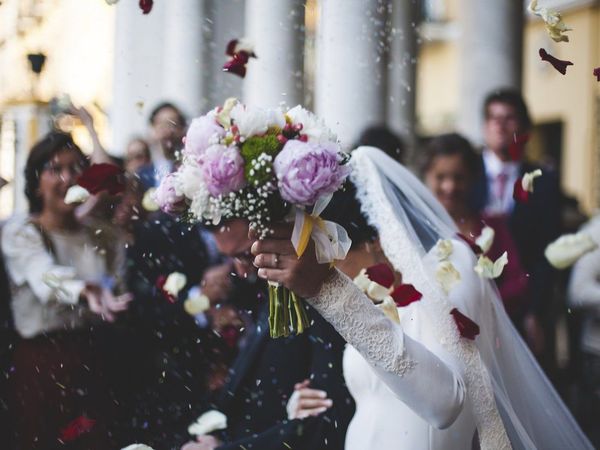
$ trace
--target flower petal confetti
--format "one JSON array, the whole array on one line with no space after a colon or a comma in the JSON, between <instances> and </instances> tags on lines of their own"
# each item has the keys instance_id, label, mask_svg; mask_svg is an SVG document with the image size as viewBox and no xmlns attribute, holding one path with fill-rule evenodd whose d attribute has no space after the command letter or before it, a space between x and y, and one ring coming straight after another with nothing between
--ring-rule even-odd
<instances>
[{"instance_id":1,"label":"flower petal confetti","mask_svg":"<svg viewBox=\"0 0 600 450\"><path fill-rule=\"evenodd\" d=\"M534 180L542 175L541 169L538 169L531 172L525 173L522 178L516 180L513 190L513 198L518 202L523 203L527 203L529 199L530 193L534 193Z\"/></svg>"},{"instance_id":2,"label":"flower petal confetti","mask_svg":"<svg viewBox=\"0 0 600 450\"><path fill-rule=\"evenodd\" d=\"M522 178L522 186L525 191L530 192L534 192L534 180L542 175L542 169L538 169L533 171L525 173Z\"/></svg>"},{"instance_id":3,"label":"flower petal confetti","mask_svg":"<svg viewBox=\"0 0 600 450\"><path fill-rule=\"evenodd\" d=\"M87 190L92 195L98 194L99 192L106 191L111 195L115 195L121 193L125 190L124 171L114 164L103 163L92 165L80 174L75 183Z\"/></svg>"},{"instance_id":4,"label":"flower petal confetti","mask_svg":"<svg viewBox=\"0 0 600 450\"><path fill-rule=\"evenodd\" d=\"M436 272L436 279L440 284L444 292L448 294L452 288L456 283L460 281L461 277L458 271L450 261L441 261L438 265Z\"/></svg>"},{"instance_id":5,"label":"flower petal confetti","mask_svg":"<svg viewBox=\"0 0 600 450\"><path fill-rule=\"evenodd\" d=\"M478 260L477 264L474 269L474 270L480 277L488 279L494 279L499 277L502 273L504 268L508 262L507 252L505 252L494 262L486 256L481 256Z\"/></svg>"},{"instance_id":6,"label":"flower petal confetti","mask_svg":"<svg viewBox=\"0 0 600 450\"><path fill-rule=\"evenodd\" d=\"M572 234L564 235L548 245L545 250L545 256L552 266L558 269L564 269L572 265L585 254L598 248L598 243L594 241L590 235L586 231L582 231Z\"/></svg>"},{"instance_id":7,"label":"flower petal confetti","mask_svg":"<svg viewBox=\"0 0 600 450\"><path fill-rule=\"evenodd\" d=\"M60 440L64 442L68 442L76 440L78 437L91 431L95 425L96 421L88 418L82 415L78 417L71 422L64 428L60 432Z\"/></svg>"},{"instance_id":8,"label":"flower petal confetti","mask_svg":"<svg viewBox=\"0 0 600 450\"><path fill-rule=\"evenodd\" d=\"M164 283L162 289L172 296L176 298L181 290L186 285L187 281L187 277L183 274L179 272L174 272L169 274Z\"/></svg>"},{"instance_id":9,"label":"flower petal confetti","mask_svg":"<svg viewBox=\"0 0 600 450\"><path fill-rule=\"evenodd\" d=\"M206 311L210 308L210 300L206 295L200 294L201 295L192 296L185 300L183 306L185 311L192 316L195 316L202 313Z\"/></svg>"},{"instance_id":10,"label":"flower petal confetti","mask_svg":"<svg viewBox=\"0 0 600 450\"><path fill-rule=\"evenodd\" d=\"M481 249L484 254L488 252L492 245L495 237L495 233L494 229L486 225L482 230L479 236L475 241L475 242Z\"/></svg>"},{"instance_id":11,"label":"flower petal confetti","mask_svg":"<svg viewBox=\"0 0 600 450\"><path fill-rule=\"evenodd\" d=\"M436 251L439 261L447 260L453 251L453 246L452 241L448 239L445 240L439 239L436 245Z\"/></svg>"},{"instance_id":12,"label":"flower petal confetti","mask_svg":"<svg viewBox=\"0 0 600 450\"><path fill-rule=\"evenodd\" d=\"M365 272L370 281L374 282L388 289L392 287L394 280L394 274L392 270L388 264L384 263L381 263L370 267L365 270Z\"/></svg>"},{"instance_id":13,"label":"flower petal confetti","mask_svg":"<svg viewBox=\"0 0 600 450\"><path fill-rule=\"evenodd\" d=\"M520 161L523 156L525 147L530 138L530 135L526 133L527 134L518 134L520 135L515 134L513 142L509 146L508 150L509 156L512 161Z\"/></svg>"},{"instance_id":14,"label":"flower petal confetti","mask_svg":"<svg viewBox=\"0 0 600 450\"><path fill-rule=\"evenodd\" d=\"M144 14L149 14L152 9L153 5L153 0L139 0L139 6L143 13Z\"/></svg>"},{"instance_id":15,"label":"flower petal confetti","mask_svg":"<svg viewBox=\"0 0 600 450\"><path fill-rule=\"evenodd\" d=\"M396 304L392 298L388 296L383 299L382 303L377 305L384 313L384 314L394 322L400 324L400 318Z\"/></svg>"},{"instance_id":16,"label":"flower petal confetti","mask_svg":"<svg viewBox=\"0 0 600 450\"><path fill-rule=\"evenodd\" d=\"M533 14L541 18L545 23L546 30L551 38L556 42L569 42L569 37L564 33L572 30L563 22L561 14L555 11L551 11L546 8L538 7L538 0L532 0L529 5L528 10Z\"/></svg>"},{"instance_id":17,"label":"flower petal confetti","mask_svg":"<svg viewBox=\"0 0 600 450\"><path fill-rule=\"evenodd\" d=\"M65 196L64 201L66 204L81 203L85 202L90 196L90 192L84 188L78 185L74 185L69 188Z\"/></svg>"},{"instance_id":18,"label":"flower petal confetti","mask_svg":"<svg viewBox=\"0 0 600 450\"><path fill-rule=\"evenodd\" d=\"M153 212L158 211L160 208L159 204L155 200L155 196L156 188L149 188L144 194L141 205L146 211Z\"/></svg>"},{"instance_id":19,"label":"flower petal confetti","mask_svg":"<svg viewBox=\"0 0 600 450\"><path fill-rule=\"evenodd\" d=\"M596 78L599 83L600 81L600 67L598 67L593 70L593 74Z\"/></svg>"},{"instance_id":20,"label":"flower petal confetti","mask_svg":"<svg viewBox=\"0 0 600 450\"><path fill-rule=\"evenodd\" d=\"M201 436L218 430L227 429L227 417L219 411L215 410L209 410L203 414L192 424L188 428L188 433L193 436Z\"/></svg>"},{"instance_id":21,"label":"flower petal confetti","mask_svg":"<svg viewBox=\"0 0 600 450\"><path fill-rule=\"evenodd\" d=\"M548 62L559 72L564 75L566 75L567 67L575 64L570 61L561 60L551 55L544 49L540 47L539 54L542 60Z\"/></svg>"},{"instance_id":22,"label":"flower petal confetti","mask_svg":"<svg viewBox=\"0 0 600 450\"><path fill-rule=\"evenodd\" d=\"M226 49L226 55L230 56L230 59L223 65L223 71L230 72L243 78L246 76L246 65L251 57L257 58L252 46L247 40L243 39L238 40L234 39L229 42Z\"/></svg>"},{"instance_id":23,"label":"flower petal confetti","mask_svg":"<svg viewBox=\"0 0 600 450\"><path fill-rule=\"evenodd\" d=\"M423 297L421 292L420 292L411 284L399 284L393 291L390 296L398 307L403 307L407 306L412 303L418 301Z\"/></svg>"},{"instance_id":24,"label":"flower petal confetti","mask_svg":"<svg viewBox=\"0 0 600 450\"><path fill-rule=\"evenodd\" d=\"M474 340L476 336L480 334L480 329L478 325L473 321L469 318L461 313L457 308L453 308L450 312L453 318L461 336L467 339Z\"/></svg>"}]
</instances>

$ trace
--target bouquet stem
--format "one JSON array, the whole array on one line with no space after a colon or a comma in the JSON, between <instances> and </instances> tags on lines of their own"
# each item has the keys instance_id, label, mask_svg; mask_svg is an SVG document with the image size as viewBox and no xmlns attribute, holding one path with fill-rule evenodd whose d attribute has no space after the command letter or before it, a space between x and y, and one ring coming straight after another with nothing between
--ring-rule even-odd
<instances>
[{"instance_id":1,"label":"bouquet stem","mask_svg":"<svg viewBox=\"0 0 600 450\"><path fill-rule=\"evenodd\" d=\"M306 311L302 303L302 299L288 289L278 284L273 283L269 283L269 316L270 336L273 338L286 337L293 333L300 334L310 325Z\"/></svg>"}]
</instances>

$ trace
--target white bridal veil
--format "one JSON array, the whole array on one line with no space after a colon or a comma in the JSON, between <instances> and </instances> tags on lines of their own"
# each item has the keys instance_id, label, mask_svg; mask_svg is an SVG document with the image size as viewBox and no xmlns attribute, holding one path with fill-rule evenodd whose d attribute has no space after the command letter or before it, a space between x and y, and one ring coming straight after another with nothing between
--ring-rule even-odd
<instances>
[{"instance_id":1,"label":"white bridal veil","mask_svg":"<svg viewBox=\"0 0 600 450\"><path fill-rule=\"evenodd\" d=\"M358 198L370 224L377 229L382 248L389 260L408 283L414 284L423 294L424 307L438 332L439 341L447 351L461 359L465 365L467 390L474 406L480 443L483 450L510 447L517 449L589 449L593 448L546 377L507 316L494 283L479 277L474 271L476 257L461 240L456 240L457 229L450 217L423 184L406 169L378 149L371 147L360 147L352 153L352 180L356 186ZM461 252L461 263L457 265L462 280L446 296L437 281L431 251L439 239L454 239L456 249ZM460 337L449 310L455 307L479 325L480 331L474 342Z\"/></svg>"}]
</instances>

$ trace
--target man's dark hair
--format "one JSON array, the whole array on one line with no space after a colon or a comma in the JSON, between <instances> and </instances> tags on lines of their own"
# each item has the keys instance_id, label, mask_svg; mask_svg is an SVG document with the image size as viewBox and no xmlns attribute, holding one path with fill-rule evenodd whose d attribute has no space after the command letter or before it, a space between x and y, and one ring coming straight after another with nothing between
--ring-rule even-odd
<instances>
[{"instance_id":1,"label":"man's dark hair","mask_svg":"<svg viewBox=\"0 0 600 450\"><path fill-rule=\"evenodd\" d=\"M522 128L526 130L531 128L532 124L531 118L529 114L528 108L520 92L512 89L507 88L505 89L501 89L495 90L488 94L484 101L483 112L485 118L488 119L489 107L492 103L502 103L507 104L513 107L517 114L519 122Z\"/></svg>"},{"instance_id":2,"label":"man's dark hair","mask_svg":"<svg viewBox=\"0 0 600 450\"><path fill-rule=\"evenodd\" d=\"M481 165L480 158L469 141L461 135L456 133L449 133L436 136L429 140L425 147L423 154L423 158L421 162L421 175L424 176L431 167L435 158L443 156L450 156L459 155L463 161L473 180L478 177L481 169Z\"/></svg>"},{"instance_id":3,"label":"man's dark hair","mask_svg":"<svg viewBox=\"0 0 600 450\"><path fill-rule=\"evenodd\" d=\"M157 116L162 110L167 109L171 109L177 113L179 125L184 126L186 125L187 121L186 117L180 109L171 102L162 102L155 106L151 112L149 117L149 121L150 125L154 125Z\"/></svg>"},{"instance_id":4,"label":"man's dark hair","mask_svg":"<svg viewBox=\"0 0 600 450\"><path fill-rule=\"evenodd\" d=\"M38 194L41 174L46 164L53 159L56 154L67 149L75 151L82 160L82 164L87 165L88 161L82 151L74 142L70 134L55 131L48 134L33 146L28 157L24 173L25 177L25 194L28 200L30 213L37 213L42 211L43 205L42 199Z\"/></svg>"},{"instance_id":5,"label":"man's dark hair","mask_svg":"<svg viewBox=\"0 0 600 450\"><path fill-rule=\"evenodd\" d=\"M405 151L405 146L401 138L384 125L379 125L377 126L371 126L363 131L355 145L354 148L361 146L372 146L381 149L389 156L402 163Z\"/></svg>"}]
</instances>

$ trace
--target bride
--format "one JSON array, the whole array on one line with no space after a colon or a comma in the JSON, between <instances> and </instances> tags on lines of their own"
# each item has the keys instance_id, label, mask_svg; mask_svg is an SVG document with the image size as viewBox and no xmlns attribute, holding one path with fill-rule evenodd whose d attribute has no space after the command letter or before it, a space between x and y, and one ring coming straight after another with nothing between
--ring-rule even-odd
<instances>
[{"instance_id":1,"label":"bride","mask_svg":"<svg viewBox=\"0 0 600 450\"><path fill-rule=\"evenodd\" d=\"M349 342L344 357L344 372L348 386L356 401L357 410L347 432L346 449L351 450L371 448L384 449L586 449L592 447L529 352L504 311L495 286L475 274L476 257L468 245L456 237L457 230L451 219L422 184L403 167L374 147L361 147L352 153L352 180L357 197L343 193L333 200L330 219L346 227L355 238L353 249L337 269L317 264L314 252L307 252L300 260L296 257L287 232L280 230L269 239L255 242L253 249L260 276L284 285L305 298ZM389 319L351 280L363 267L386 261L402 276L402 282L413 284L423 295L421 300L399 309L400 325ZM479 334L472 340L461 335L453 314L456 310L479 325ZM305 400L306 412L319 413L313 400Z\"/></svg>"}]
</instances>

